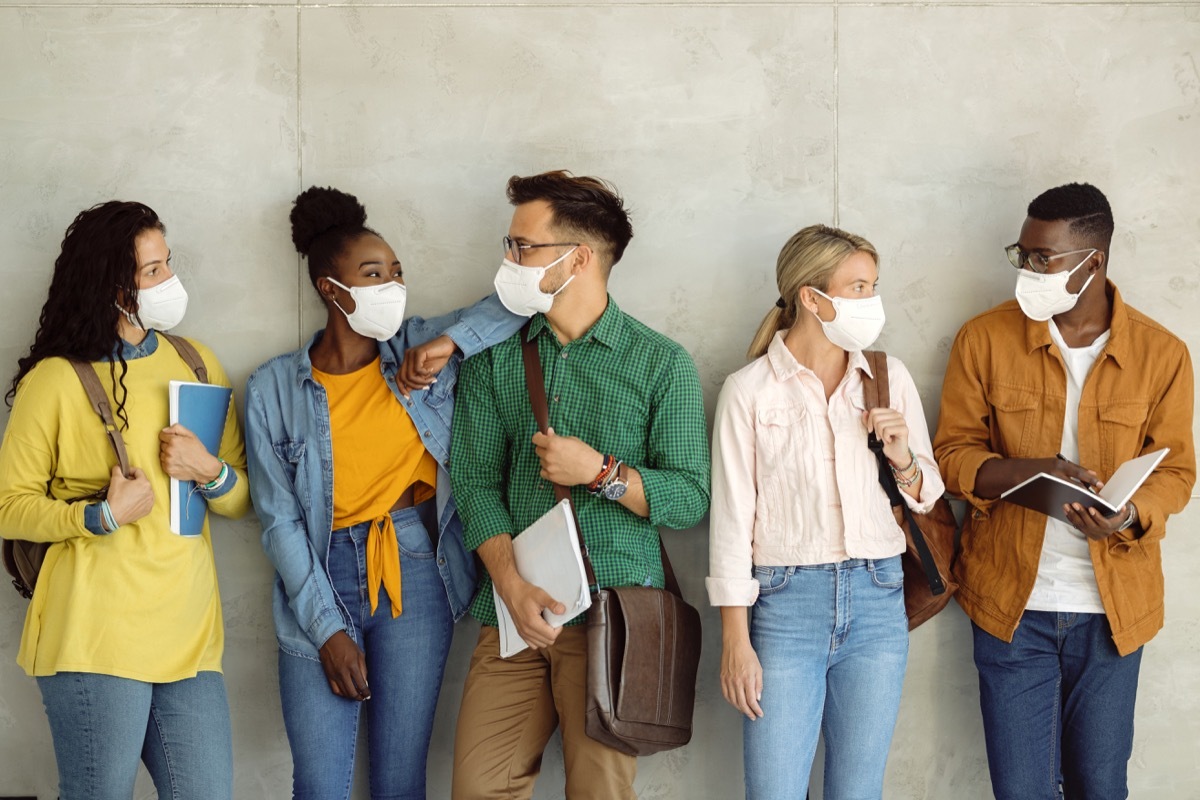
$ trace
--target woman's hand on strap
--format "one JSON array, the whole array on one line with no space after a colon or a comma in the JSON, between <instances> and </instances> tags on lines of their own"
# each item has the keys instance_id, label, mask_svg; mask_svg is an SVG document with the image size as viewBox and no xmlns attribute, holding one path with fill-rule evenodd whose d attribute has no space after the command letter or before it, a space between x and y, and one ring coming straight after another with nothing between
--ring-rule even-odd
<instances>
[{"instance_id":1,"label":"woman's hand on strap","mask_svg":"<svg viewBox=\"0 0 1200 800\"><path fill-rule=\"evenodd\" d=\"M910 464L909 433L907 423L900 412L890 408L876 408L864 413L864 419L867 429L873 432L883 444L883 452L896 469L904 469Z\"/></svg>"},{"instance_id":2,"label":"woman's hand on strap","mask_svg":"<svg viewBox=\"0 0 1200 800\"><path fill-rule=\"evenodd\" d=\"M139 468L133 468L130 478L123 475L119 466L114 466L107 491L106 499L113 516L119 526L134 522L146 516L153 509L155 501L154 491L144 471Z\"/></svg>"}]
</instances>

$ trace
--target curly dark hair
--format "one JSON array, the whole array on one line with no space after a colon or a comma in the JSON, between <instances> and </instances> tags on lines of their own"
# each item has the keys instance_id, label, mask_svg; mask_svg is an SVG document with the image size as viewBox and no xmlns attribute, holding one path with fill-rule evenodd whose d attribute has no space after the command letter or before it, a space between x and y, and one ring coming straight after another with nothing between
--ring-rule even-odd
<instances>
[{"instance_id":1,"label":"curly dark hair","mask_svg":"<svg viewBox=\"0 0 1200 800\"><path fill-rule=\"evenodd\" d=\"M547 201L553 211L554 225L566 233L594 237L607 251L600 254L610 268L619 261L633 235L633 229L623 200L614 186L606 181L592 177L574 176L566 170L558 170L527 177L511 176L507 186L507 195L511 204L515 206L539 200Z\"/></svg>"},{"instance_id":2,"label":"curly dark hair","mask_svg":"<svg viewBox=\"0 0 1200 800\"><path fill-rule=\"evenodd\" d=\"M136 280L136 238L145 231L154 230L165 233L165 227L153 209L141 203L113 200L96 205L79 213L67 229L56 261L47 299L40 314L39 327L28 355L18 360L18 369L5 399L10 408L21 380L43 359L57 357L86 362L100 362L116 353L117 359L109 364L114 386L119 388L116 413L126 428L128 423L125 413L127 364L120 351L118 298L126 297L126 304L136 307L138 291Z\"/></svg>"},{"instance_id":3,"label":"curly dark hair","mask_svg":"<svg viewBox=\"0 0 1200 800\"><path fill-rule=\"evenodd\" d=\"M297 196L290 214L293 243L299 253L307 258L310 281L316 289L317 278L334 273L333 261L342 254L349 243L366 234L380 236L377 232L366 226L367 212L355 196L330 187L312 186Z\"/></svg>"},{"instance_id":4,"label":"curly dark hair","mask_svg":"<svg viewBox=\"0 0 1200 800\"><path fill-rule=\"evenodd\" d=\"M1069 231L1097 248L1107 251L1114 228L1114 219L1110 205L1104 194L1096 187L1086 183L1070 183L1045 191L1029 204L1027 214L1032 218L1049 222L1062 220L1069 221Z\"/></svg>"}]
</instances>

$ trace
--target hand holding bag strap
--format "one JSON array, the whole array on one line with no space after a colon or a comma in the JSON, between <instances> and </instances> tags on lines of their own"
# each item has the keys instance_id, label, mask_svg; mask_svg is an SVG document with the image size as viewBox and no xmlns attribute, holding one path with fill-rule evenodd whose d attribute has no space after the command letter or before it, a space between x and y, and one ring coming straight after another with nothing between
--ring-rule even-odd
<instances>
[{"instance_id":1,"label":"hand holding bag strap","mask_svg":"<svg viewBox=\"0 0 1200 800\"><path fill-rule=\"evenodd\" d=\"M70 362L84 387L92 407L101 418L110 441L116 453L122 473L127 478L132 478L132 472L123 438L113 416L107 396L93 366L89 363L72 360Z\"/></svg>"},{"instance_id":2,"label":"hand holding bag strap","mask_svg":"<svg viewBox=\"0 0 1200 800\"><path fill-rule=\"evenodd\" d=\"M946 589L936 563L923 534L908 505L904 500L891 474L891 469L883 450L883 444L871 431L868 437L868 446L876 456L878 467L878 480L887 495L891 505L902 509L911 536L933 595L942 595ZM890 407L890 385L886 353L882 351L863 351L873 376L863 378L864 402L868 409Z\"/></svg>"},{"instance_id":3,"label":"hand holding bag strap","mask_svg":"<svg viewBox=\"0 0 1200 800\"><path fill-rule=\"evenodd\" d=\"M207 368L202 358L193 345L184 338L163 332L157 332L172 345L201 383L209 383Z\"/></svg>"},{"instance_id":4,"label":"hand holding bag strap","mask_svg":"<svg viewBox=\"0 0 1200 800\"><path fill-rule=\"evenodd\" d=\"M524 368L527 388L536 422L540 431L546 433L549 427L548 418L548 403L536 340L530 340L528 335L531 323L526 323L520 333ZM666 588L677 596L682 597L682 593L660 534L660 554L664 571ZM598 587L588 551L582 537L582 531L572 503L571 504L572 513L575 517L576 529L589 583L593 587ZM557 501L570 500L569 489L555 482L554 486Z\"/></svg>"}]
</instances>

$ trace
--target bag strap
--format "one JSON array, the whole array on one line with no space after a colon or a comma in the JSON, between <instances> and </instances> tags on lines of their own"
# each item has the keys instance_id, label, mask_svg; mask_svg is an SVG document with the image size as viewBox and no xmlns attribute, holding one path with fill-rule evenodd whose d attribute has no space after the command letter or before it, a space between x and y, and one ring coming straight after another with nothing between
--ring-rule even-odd
<instances>
[{"instance_id":1,"label":"bag strap","mask_svg":"<svg viewBox=\"0 0 1200 800\"><path fill-rule=\"evenodd\" d=\"M109 402L95 369L90 363L70 360L71 365L82 383L91 405L103 422L107 435L115 451L123 475L129 478L133 476L123 438L113 416Z\"/></svg>"},{"instance_id":2,"label":"bag strap","mask_svg":"<svg viewBox=\"0 0 1200 800\"><path fill-rule=\"evenodd\" d=\"M201 383L209 383L207 366L193 345L184 338L159 331L158 334L167 340L175 349Z\"/></svg>"},{"instance_id":3,"label":"bag strap","mask_svg":"<svg viewBox=\"0 0 1200 800\"><path fill-rule=\"evenodd\" d=\"M520 331L523 362L527 388L538 429L544 434L549 430L548 405L537 342L528 338L531 322L527 322ZM590 558L589 552L582 536L582 532L569 490L561 484L553 483L557 502L567 500L574 518L577 535L590 587L599 588ZM660 553L663 566L666 588L674 594L682 598L682 593L660 535Z\"/></svg>"},{"instance_id":4,"label":"bag strap","mask_svg":"<svg viewBox=\"0 0 1200 800\"><path fill-rule=\"evenodd\" d=\"M908 505L902 498L900 490L892 476L892 471L887 458L883 452L883 445L872 430L868 436L868 447L876 457L878 469L878 479L892 506L901 508L912 540L918 555L932 594L936 596L944 593L946 588L925 538ZM864 402L868 410L890 406L889 376L886 353L882 351L863 351L871 371L870 376L864 374L862 379Z\"/></svg>"}]
</instances>

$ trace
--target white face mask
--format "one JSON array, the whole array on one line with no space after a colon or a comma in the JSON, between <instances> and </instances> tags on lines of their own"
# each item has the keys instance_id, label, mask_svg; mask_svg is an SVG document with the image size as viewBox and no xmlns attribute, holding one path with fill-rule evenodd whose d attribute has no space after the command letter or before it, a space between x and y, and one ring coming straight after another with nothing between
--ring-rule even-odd
<instances>
[{"instance_id":1,"label":"white face mask","mask_svg":"<svg viewBox=\"0 0 1200 800\"><path fill-rule=\"evenodd\" d=\"M511 313L522 316L530 316L536 313L546 313L551 309L554 298L575 278L573 274L556 292L548 293L541 291L540 284L547 271L561 262L575 251L576 247L572 247L567 253L544 267L523 266L504 258L494 280L494 286L501 302Z\"/></svg>"},{"instance_id":2,"label":"white face mask","mask_svg":"<svg viewBox=\"0 0 1200 800\"><path fill-rule=\"evenodd\" d=\"M397 334L403 321L406 303L406 287L394 281L376 285L348 287L331 278L326 277L331 283L349 292L355 304L354 312L348 313L334 300L334 304L345 315L352 330L363 336L385 342Z\"/></svg>"},{"instance_id":3,"label":"white face mask","mask_svg":"<svg viewBox=\"0 0 1200 800\"><path fill-rule=\"evenodd\" d=\"M187 308L188 296L178 276L173 275L169 279L152 287L138 290L138 311L136 317L127 313L126 316L133 325L138 325L138 318L142 327L146 329L169 330L181 323Z\"/></svg>"},{"instance_id":4,"label":"white face mask","mask_svg":"<svg viewBox=\"0 0 1200 800\"><path fill-rule=\"evenodd\" d=\"M882 330L886 319L881 296L877 295L870 297L857 299L832 297L814 288L813 291L831 301L834 307L835 315L833 320L826 322L817 317L827 338L834 345L848 351L867 349L875 342Z\"/></svg>"},{"instance_id":5,"label":"white face mask","mask_svg":"<svg viewBox=\"0 0 1200 800\"><path fill-rule=\"evenodd\" d=\"M1096 273L1091 274L1078 293L1073 294L1067 291L1066 287L1071 275L1086 263L1097 251L1093 249L1080 263L1070 270L1054 273L1038 274L1026 269L1019 270L1015 291L1015 296L1022 310L1028 318L1037 321L1046 321L1057 315L1071 310L1076 304L1079 297L1088 286Z\"/></svg>"}]
</instances>

